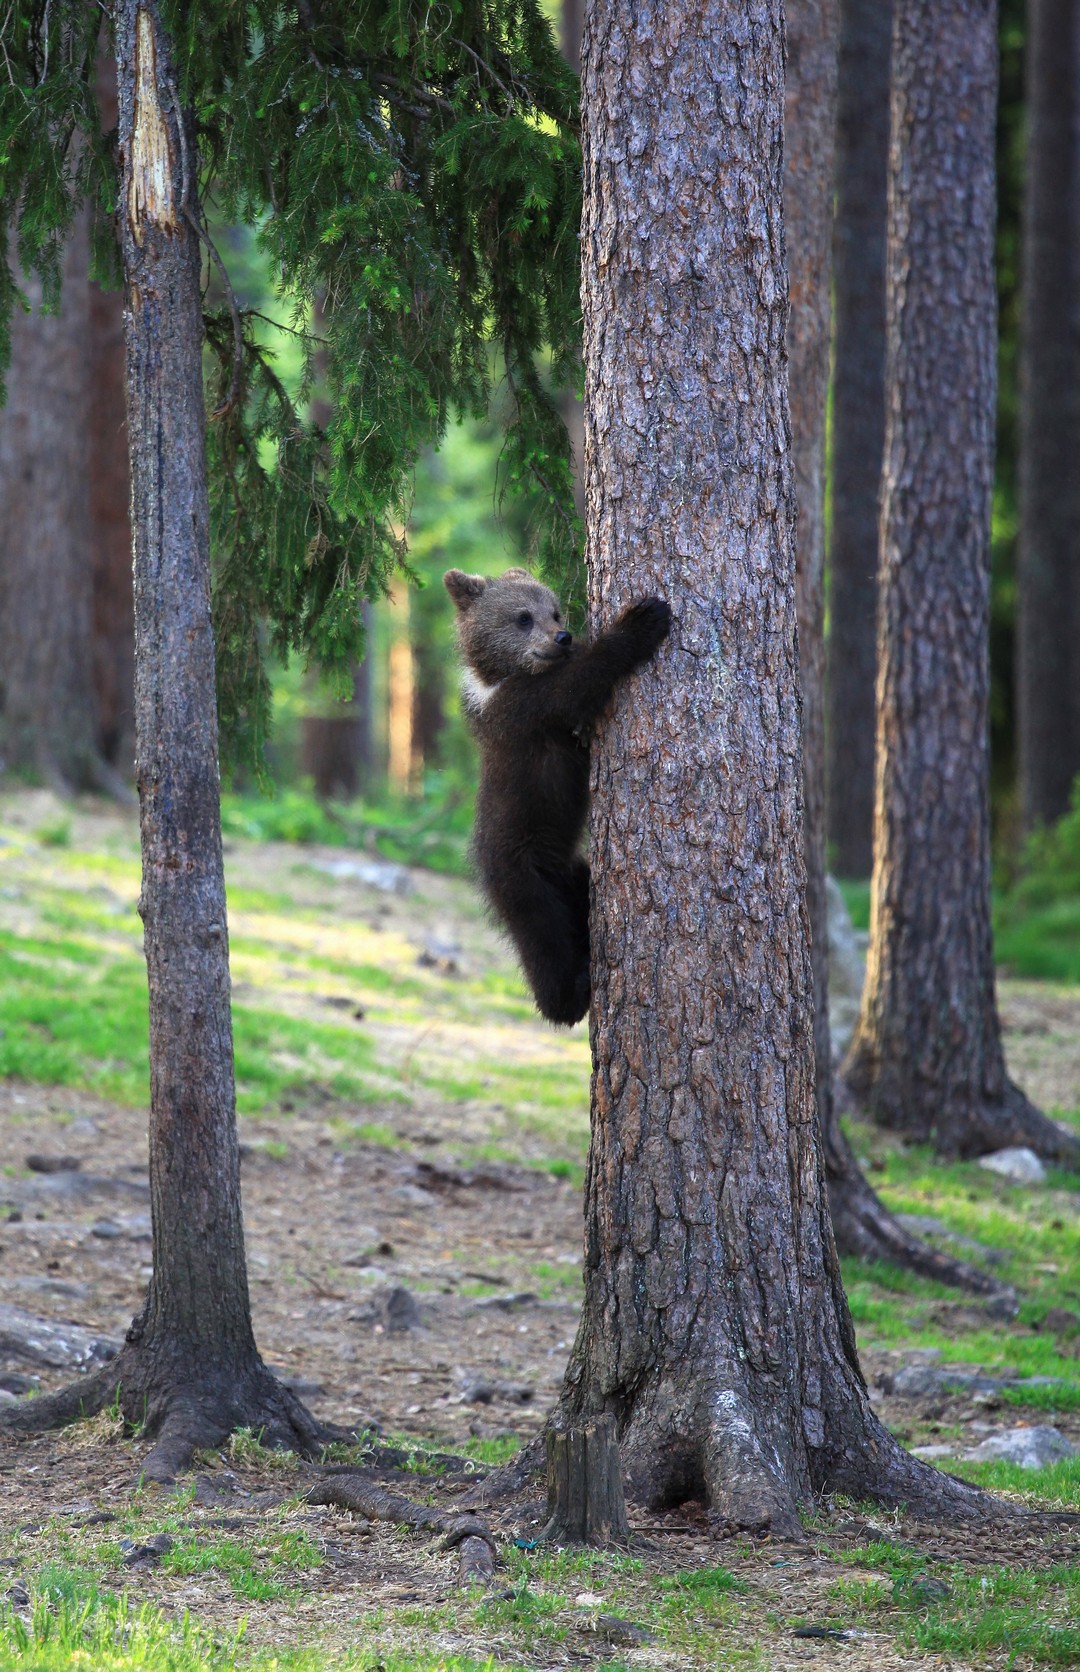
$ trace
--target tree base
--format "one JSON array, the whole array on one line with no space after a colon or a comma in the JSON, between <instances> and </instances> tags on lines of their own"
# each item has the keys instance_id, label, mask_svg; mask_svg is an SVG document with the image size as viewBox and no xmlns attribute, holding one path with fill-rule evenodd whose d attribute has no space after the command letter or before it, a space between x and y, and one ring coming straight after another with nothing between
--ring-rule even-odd
<instances>
[{"instance_id":1,"label":"tree base","mask_svg":"<svg viewBox=\"0 0 1080 1672\"><path fill-rule=\"evenodd\" d=\"M855 1105L879 1125L911 1141L934 1144L941 1158L968 1160L1011 1146L1029 1147L1042 1159L1080 1170L1080 1138L1039 1110L1019 1087L1007 1079L1003 1096L956 1108L937 1100L930 1107L914 1095L908 1075L885 1074L881 1061L872 1049L862 1049L857 1035L842 1070L844 1084Z\"/></svg>"},{"instance_id":2,"label":"tree base","mask_svg":"<svg viewBox=\"0 0 1080 1672\"><path fill-rule=\"evenodd\" d=\"M190 1466L196 1451L220 1446L238 1428L252 1429L266 1447L292 1450L307 1458L316 1457L328 1442L348 1437L347 1431L317 1421L295 1395L275 1378L253 1349L245 1363L224 1365L189 1363L181 1375L170 1368L171 1355L152 1351L147 1342L129 1339L116 1359L88 1376L49 1395L24 1400L0 1414L0 1432L35 1434L92 1417L115 1402L132 1431L155 1442L139 1470L144 1479L168 1483Z\"/></svg>"}]
</instances>

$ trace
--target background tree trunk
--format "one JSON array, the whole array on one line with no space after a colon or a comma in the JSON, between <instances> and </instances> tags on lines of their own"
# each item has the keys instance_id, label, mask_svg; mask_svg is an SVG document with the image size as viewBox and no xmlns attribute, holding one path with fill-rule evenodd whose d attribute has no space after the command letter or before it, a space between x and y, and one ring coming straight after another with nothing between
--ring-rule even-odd
<instances>
[{"instance_id":1,"label":"background tree trunk","mask_svg":"<svg viewBox=\"0 0 1080 1672\"><path fill-rule=\"evenodd\" d=\"M993 1294L1000 1288L993 1278L964 1263L950 1259L911 1237L893 1217L863 1177L843 1133L835 1105L828 995L829 966L825 858L824 590L826 416L829 368L831 236L837 71L837 6L829 0L786 0L787 71L785 101L785 230L790 280L790 307L787 330L793 463L797 505L796 586L802 714L806 888L813 980L816 1097L831 1211L840 1252L895 1261L947 1282Z\"/></svg>"},{"instance_id":2,"label":"background tree trunk","mask_svg":"<svg viewBox=\"0 0 1080 1672\"><path fill-rule=\"evenodd\" d=\"M951 1155L973 1155L1013 1143L1028 1143L1047 1156L1077 1156L1080 1146L1034 1108L1006 1076L995 998L991 940L988 712L989 551L995 408L994 133L997 74L996 7L980 0L895 0L892 131L889 172L887 430L882 518L881 653L877 718L877 789L870 949L862 1012L844 1071L853 1094L880 1122Z\"/></svg>"},{"instance_id":3,"label":"background tree trunk","mask_svg":"<svg viewBox=\"0 0 1080 1672\"><path fill-rule=\"evenodd\" d=\"M786 297L782 216L783 27L780 0L696 0L630 13L616 0L593 0L586 16L583 243L591 621L598 625L642 593L668 595L675 615L670 646L623 688L593 747L593 1138L587 1182L584 1310L555 1423L576 1429L604 1410L616 1415L630 1494L655 1505L705 1495L722 1522L794 1531L797 1506L824 1484L859 1495L974 1504L972 1491L913 1462L875 1420L864 1391L840 1282L815 1135L810 969L804 912L792 505L784 360Z\"/></svg>"},{"instance_id":4,"label":"background tree trunk","mask_svg":"<svg viewBox=\"0 0 1080 1672\"><path fill-rule=\"evenodd\" d=\"M835 301L827 719L828 836L837 875L854 878L869 877L872 868L878 531L884 428L886 178L889 138L891 0L840 0L840 30L834 239Z\"/></svg>"},{"instance_id":5,"label":"background tree trunk","mask_svg":"<svg viewBox=\"0 0 1080 1672\"><path fill-rule=\"evenodd\" d=\"M92 654L92 543L88 478L90 451L86 407L87 346L91 328L88 303L88 213L78 215L63 257L63 288L60 313L50 316L40 314L41 286L32 278L24 282L34 311L14 317L7 409L0 416L0 758L4 766L44 780L62 793L106 786L110 781L98 748Z\"/></svg>"},{"instance_id":6,"label":"background tree trunk","mask_svg":"<svg viewBox=\"0 0 1080 1672\"><path fill-rule=\"evenodd\" d=\"M1018 552L1018 713L1021 816L1026 830L1054 821L1067 809L1072 782L1080 771L1080 5L1077 0L1029 0L1026 70L1027 154L1023 216L1020 399L1020 528Z\"/></svg>"},{"instance_id":7,"label":"background tree trunk","mask_svg":"<svg viewBox=\"0 0 1080 1672\"><path fill-rule=\"evenodd\" d=\"M89 530L92 572L92 647L98 740L104 759L127 781L134 773L134 611L129 510L130 494L124 387L123 303L121 293L89 286L89 330L86 350L88 379L86 420L89 480Z\"/></svg>"},{"instance_id":8,"label":"background tree trunk","mask_svg":"<svg viewBox=\"0 0 1080 1672\"><path fill-rule=\"evenodd\" d=\"M36 1430L96 1410L117 1391L125 1416L158 1442L142 1469L151 1478L166 1479L189 1462L194 1448L218 1444L239 1424L263 1430L263 1438L311 1451L322 1432L297 1400L275 1381L257 1354L251 1325L242 1222L234 1089L226 915L220 828L214 650L210 614L209 520L205 453L199 241L183 193L193 183L194 135L175 93L169 45L154 4L118 0L115 15L123 170L119 214L126 289L127 406L131 456L135 586L137 782L141 816L143 878L140 902L149 982L151 1100L149 1145L154 1267L146 1302L116 1360L82 1383L7 1413L5 1426Z\"/></svg>"},{"instance_id":9,"label":"background tree trunk","mask_svg":"<svg viewBox=\"0 0 1080 1672\"><path fill-rule=\"evenodd\" d=\"M134 775L134 613L130 516L130 479L125 404L125 360L122 293L89 285L89 329L86 354L87 386L86 407L92 559L93 664L99 743L106 760L126 781ZM103 38L97 64L96 93L103 128L107 133L117 127L118 111L115 59Z\"/></svg>"}]
</instances>

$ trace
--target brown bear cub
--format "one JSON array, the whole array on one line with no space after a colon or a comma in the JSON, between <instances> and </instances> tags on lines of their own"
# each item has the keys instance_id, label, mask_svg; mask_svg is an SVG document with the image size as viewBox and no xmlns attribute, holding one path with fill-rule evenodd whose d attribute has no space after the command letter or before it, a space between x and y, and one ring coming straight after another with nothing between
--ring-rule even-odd
<instances>
[{"instance_id":1,"label":"brown bear cub","mask_svg":"<svg viewBox=\"0 0 1080 1672\"><path fill-rule=\"evenodd\" d=\"M462 691L467 714L480 748L481 765L473 848L479 880L487 899L513 939L540 1012L552 1022L570 1025L585 1016L590 1003L589 866L579 851L588 805L590 734L619 681L650 659L669 631L670 609L664 600L652 597L631 606L587 647L574 646L553 592L517 568L491 580L453 569L443 579L458 612L458 636L464 664Z\"/></svg>"}]
</instances>

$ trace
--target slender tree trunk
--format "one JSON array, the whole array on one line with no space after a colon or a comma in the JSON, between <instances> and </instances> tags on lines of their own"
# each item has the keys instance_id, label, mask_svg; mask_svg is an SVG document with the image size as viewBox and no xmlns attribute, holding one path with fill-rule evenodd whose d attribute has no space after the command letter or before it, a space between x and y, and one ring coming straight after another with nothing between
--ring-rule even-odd
<instances>
[{"instance_id":1,"label":"slender tree trunk","mask_svg":"<svg viewBox=\"0 0 1080 1672\"><path fill-rule=\"evenodd\" d=\"M844 1071L853 1094L880 1121L949 1155L970 1155L1021 1142L1051 1157L1076 1157L1080 1146L1034 1108L1006 1075L995 997L991 941L988 712L989 549L995 406L994 131L997 73L996 7L980 0L895 0L894 81L889 183L887 429L882 521L881 654L877 716L877 790L869 963L862 1012Z\"/></svg>"},{"instance_id":2,"label":"slender tree trunk","mask_svg":"<svg viewBox=\"0 0 1080 1672\"><path fill-rule=\"evenodd\" d=\"M878 519L884 436L886 182L889 135L891 0L840 0L840 30L835 220L833 245L835 311L827 713L828 834L838 875L864 878L871 874L873 821Z\"/></svg>"},{"instance_id":3,"label":"slender tree trunk","mask_svg":"<svg viewBox=\"0 0 1080 1672\"><path fill-rule=\"evenodd\" d=\"M1020 533L1018 553L1018 702L1021 814L1026 830L1055 821L1067 809L1072 782L1080 772L1080 224L1080 5L1077 0L1029 0L1026 75L1027 145L1023 230L1020 404Z\"/></svg>"},{"instance_id":4,"label":"slender tree trunk","mask_svg":"<svg viewBox=\"0 0 1080 1672\"><path fill-rule=\"evenodd\" d=\"M119 214L126 289L127 405L131 456L136 635L136 778L140 801L143 871L140 903L149 981L151 1100L149 1144L154 1266L146 1303L116 1360L84 1383L12 1410L4 1425L33 1430L91 1412L118 1391L125 1415L158 1441L143 1469L150 1477L167 1478L190 1461L194 1447L218 1444L239 1424L260 1427L267 1439L311 1450L320 1431L294 1397L277 1384L258 1356L251 1326L242 1223L234 1089L226 914L221 845L202 375L202 321L198 238L183 195L194 185L194 135L175 93L168 41L155 5L119 0L115 12L123 169Z\"/></svg>"},{"instance_id":5,"label":"slender tree trunk","mask_svg":"<svg viewBox=\"0 0 1080 1672\"><path fill-rule=\"evenodd\" d=\"M837 66L837 6L834 0L786 0L787 69L785 103L785 228L790 280L790 307L787 330L793 463L797 505L796 586L801 694L806 888L813 981L816 1098L831 1210L839 1252L895 1261L944 1281L990 1293L1000 1288L993 1278L963 1262L953 1261L911 1237L891 1215L863 1177L843 1133L835 1104L828 999L828 941L825 875L824 570L825 438L829 366L831 245Z\"/></svg>"},{"instance_id":6,"label":"slender tree trunk","mask_svg":"<svg viewBox=\"0 0 1080 1672\"><path fill-rule=\"evenodd\" d=\"M825 1197L814 1115L811 976L804 907L792 497L784 352L786 293L782 216L783 27L780 0L683 0L632 14L616 0L591 0L585 27L583 294L585 325L590 612L596 624L642 593L667 595L675 615L670 645L620 693L594 744L593 869L592 1143L587 1183L584 1311L555 1423L577 1429L605 1410L616 1416L630 1495L656 1505L704 1494L722 1523L794 1531L798 1507L825 1485L864 1496L972 1510L977 1496L907 1457L873 1416L859 1372Z\"/></svg>"},{"instance_id":7,"label":"slender tree trunk","mask_svg":"<svg viewBox=\"0 0 1080 1672\"><path fill-rule=\"evenodd\" d=\"M34 312L14 318L8 406L0 416L0 758L4 766L44 780L62 792L105 787L110 780L98 748L92 658L90 494L88 488L89 441L86 417L86 357L90 328L88 304L88 215L79 214L64 254L61 309L57 315L41 315L39 283L26 281Z\"/></svg>"}]
</instances>

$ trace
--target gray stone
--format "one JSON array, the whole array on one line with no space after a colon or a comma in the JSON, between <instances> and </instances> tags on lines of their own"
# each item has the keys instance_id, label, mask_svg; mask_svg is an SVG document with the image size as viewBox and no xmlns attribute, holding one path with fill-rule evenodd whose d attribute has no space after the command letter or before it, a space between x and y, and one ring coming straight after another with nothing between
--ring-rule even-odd
<instances>
[{"instance_id":1,"label":"gray stone","mask_svg":"<svg viewBox=\"0 0 1080 1672\"><path fill-rule=\"evenodd\" d=\"M411 1184L404 1184L393 1189L390 1193L391 1199L402 1206L415 1210L429 1211L436 1206L436 1199L431 1192L419 1186Z\"/></svg>"},{"instance_id":2,"label":"gray stone","mask_svg":"<svg viewBox=\"0 0 1080 1672\"><path fill-rule=\"evenodd\" d=\"M896 1397L909 1398L951 1393L961 1393L969 1395L993 1395L1009 1390L1062 1385L1062 1378L1038 1376L1024 1378L1014 1377L992 1377L982 1373L950 1369L924 1359L903 1365L894 1372L888 1373L881 1378L881 1385L886 1393Z\"/></svg>"},{"instance_id":3,"label":"gray stone","mask_svg":"<svg viewBox=\"0 0 1080 1672\"><path fill-rule=\"evenodd\" d=\"M1015 1463L1026 1469L1035 1469L1076 1455L1076 1449L1057 1428L1047 1425L1034 1425L993 1432L977 1445L963 1452L964 1461L979 1462L1002 1460Z\"/></svg>"},{"instance_id":4,"label":"gray stone","mask_svg":"<svg viewBox=\"0 0 1080 1672\"><path fill-rule=\"evenodd\" d=\"M81 1325L40 1318L16 1306L0 1302L0 1356L54 1368L87 1369L110 1360L116 1355L118 1346Z\"/></svg>"},{"instance_id":5,"label":"gray stone","mask_svg":"<svg viewBox=\"0 0 1080 1672\"><path fill-rule=\"evenodd\" d=\"M381 1309L385 1328L392 1333L403 1332L420 1327L422 1320L419 1306L415 1298L407 1288L399 1285L390 1289L381 1299Z\"/></svg>"},{"instance_id":6,"label":"gray stone","mask_svg":"<svg viewBox=\"0 0 1080 1672\"><path fill-rule=\"evenodd\" d=\"M412 893L413 885L408 868L391 862L366 860L339 859L315 862L312 868L338 880L356 880L378 891L404 897Z\"/></svg>"},{"instance_id":7,"label":"gray stone","mask_svg":"<svg viewBox=\"0 0 1080 1672\"><path fill-rule=\"evenodd\" d=\"M979 1158L978 1166L993 1172L1014 1184L1031 1186L1045 1183L1047 1175L1045 1167L1036 1153L1027 1146L1012 1146Z\"/></svg>"},{"instance_id":8,"label":"gray stone","mask_svg":"<svg viewBox=\"0 0 1080 1672\"><path fill-rule=\"evenodd\" d=\"M834 1061L840 1061L847 1049L857 1023L865 977L865 937L854 930L841 890L833 877L826 877L829 969L829 1012Z\"/></svg>"}]
</instances>

